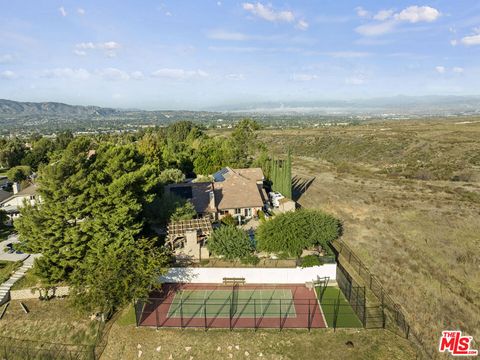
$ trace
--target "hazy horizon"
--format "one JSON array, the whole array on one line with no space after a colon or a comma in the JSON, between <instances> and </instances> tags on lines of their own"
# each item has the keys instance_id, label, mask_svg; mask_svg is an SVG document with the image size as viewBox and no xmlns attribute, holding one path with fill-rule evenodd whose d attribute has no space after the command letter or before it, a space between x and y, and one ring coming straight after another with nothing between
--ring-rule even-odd
<instances>
[{"instance_id":1,"label":"hazy horizon","mask_svg":"<svg viewBox=\"0 0 480 360\"><path fill-rule=\"evenodd\" d=\"M401 96L479 95L480 66L476 60L480 55L480 5L476 1L411 3L406 1L322 2L297 1L289 4L282 2L186 1L181 3L170 1L121 2L85 0L81 2L63 1L25 1L16 3L3 1L0 17L0 97L17 101L52 101L70 104L120 108L197 110L226 107L250 103L304 101L343 101Z\"/></svg>"}]
</instances>

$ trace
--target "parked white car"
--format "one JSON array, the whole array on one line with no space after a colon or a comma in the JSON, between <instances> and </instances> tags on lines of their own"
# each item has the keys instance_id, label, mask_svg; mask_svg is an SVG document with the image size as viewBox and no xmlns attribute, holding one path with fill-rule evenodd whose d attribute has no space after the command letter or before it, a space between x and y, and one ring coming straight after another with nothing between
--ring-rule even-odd
<instances>
[{"instance_id":1,"label":"parked white car","mask_svg":"<svg viewBox=\"0 0 480 360\"><path fill-rule=\"evenodd\" d=\"M280 204L279 201L280 200L284 198L285 198L281 193L277 192L270 192L269 194L270 200L272 204L273 207L279 207Z\"/></svg>"}]
</instances>

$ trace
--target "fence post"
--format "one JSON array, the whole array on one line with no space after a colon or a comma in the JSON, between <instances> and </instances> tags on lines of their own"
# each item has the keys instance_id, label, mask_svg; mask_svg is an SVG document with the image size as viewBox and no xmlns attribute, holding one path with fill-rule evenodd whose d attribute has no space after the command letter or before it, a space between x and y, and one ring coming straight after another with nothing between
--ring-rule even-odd
<instances>
[{"instance_id":1,"label":"fence post","mask_svg":"<svg viewBox=\"0 0 480 360\"><path fill-rule=\"evenodd\" d=\"M310 304L311 302L309 298L308 300L308 330L310 333L311 327L311 313Z\"/></svg>"},{"instance_id":2,"label":"fence post","mask_svg":"<svg viewBox=\"0 0 480 360\"><path fill-rule=\"evenodd\" d=\"M384 294L382 290L381 295L381 299L382 317L382 328L385 329L386 325L385 304L384 306Z\"/></svg>"},{"instance_id":3,"label":"fence post","mask_svg":"<svg viewBox=\"0 0 480 360\"><path fill-rule=\"evenodd\" d=\"M158 331L159 324L158 307L158 299L155 299L155 314L156 324L156 328Z\"/></svg>"},{"instance_id":4,"label":"fence post","mask_svg":"<svg viewBox=\"0 0 480 360\"><path fill-rule=\"evenodd\" d=\"M334 304L334 314L333 322L334 332L336 332L336 329L338 314L339 300L337 299Z\"/></svg>"},{"instance_id":5,"label":"fence post","mask_svg":"<svg viewBox=\"0 0 480 360\"><path fill-rule=\"evenodd\" d=\"M257 327L256 312L256 300L255 298L253 299L254 305L254 330L256 333Z\"/></svg>"},{"instance_id":6,"label":"fence post","mask_svg":"<svg viewBox=\"0 0 480 360\"><path fill-rule=\"evenodd\" d=\"M282 315L281 310L282 308L281 299L279 299L279 318L280 322L279 327L280 325L280 332L282 329Z\"/></svg>"},{"instance_id":7,"label":"fence post","mask_svg":"<svg viewBox=\"0 0 480 360\"><path fill-rule=\"evenodd\" d=\"M368 327L367 326L366 302L366 289L367 288L363 287L363 312L364 328Z\"/></svg>"},{"instance_id":8,"label":"fence post","mask_svg":"<svg viewBox=\"0 0 480 360\"><path fill-rule=\"evenodd\" d=\"M229 323L230 331L232 331L232 318L233 316L232 311L233 311L232 307L233 303L233 299L231 295L230 297L230 303L229 307L230 305L229 312Z\"/></svg>"},{"instance_id":9,"label":"fence post","mask_svg":"<svg viewBox=\"0 0 480 360\"><path fill-rule=\"evenodd\" d=\"M181 298L180 301L180 313L181 327L182 331L184 328L184 323L183 319L184 321L183 314L183 298Z\"/></svg>"},{"instance_id":10,"label":"fence post","mask_svg":"<svg viewBox=\"0 0 480 360\"><path fill-rule=\"evenodd\" d=\"M206 303L206 299L204 299L203 308L204 306L204 320L205 330L206 332L208 328L207 325L207 318Z\"/></svg>"}]
</instances>

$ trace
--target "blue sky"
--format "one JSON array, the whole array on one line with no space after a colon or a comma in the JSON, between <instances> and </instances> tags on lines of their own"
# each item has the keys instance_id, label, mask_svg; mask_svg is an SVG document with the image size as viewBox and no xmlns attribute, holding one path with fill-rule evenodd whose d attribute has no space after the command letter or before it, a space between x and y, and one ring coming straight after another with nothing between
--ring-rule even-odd
<instances>
[{"instance_id":1,"label":"blue sky","mask_svg":"<svg viewBox=\"0 0 480 360\"><path fill-rule=\"evenodd\" d=\"M76 1L0 0L0 98L28 101L59 101L76 104L153 109L199 109L217 106L264 101L312 100L366 98L381 96L410 95L480 95L480 2L471 0L417 2L413 1L329 1L273 1L269 2L213 0L141 1L86 0Z\"/></svg>"}]
</instances>

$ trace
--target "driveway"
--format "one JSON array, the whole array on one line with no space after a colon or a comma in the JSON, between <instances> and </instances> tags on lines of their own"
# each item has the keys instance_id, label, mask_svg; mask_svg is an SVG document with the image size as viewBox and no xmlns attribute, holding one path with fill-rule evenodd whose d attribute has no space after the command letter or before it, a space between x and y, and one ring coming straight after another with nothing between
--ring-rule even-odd
<instances>
[{"instance_id":1,"label":"driveway","mask_svg":"<svg viewBox=\"0 0 480 360\"><path fill-rule=\"evenodd\" d=\"M18 236L15 234L8 236L7 240L0 242L0 260L5 261L22 261L26 259L29 255L27 254L21 254L11 253L11 254L7 252L8 250L7 246L8 244L12 244L19 243Z\"/></svg>"}]
</instances>

